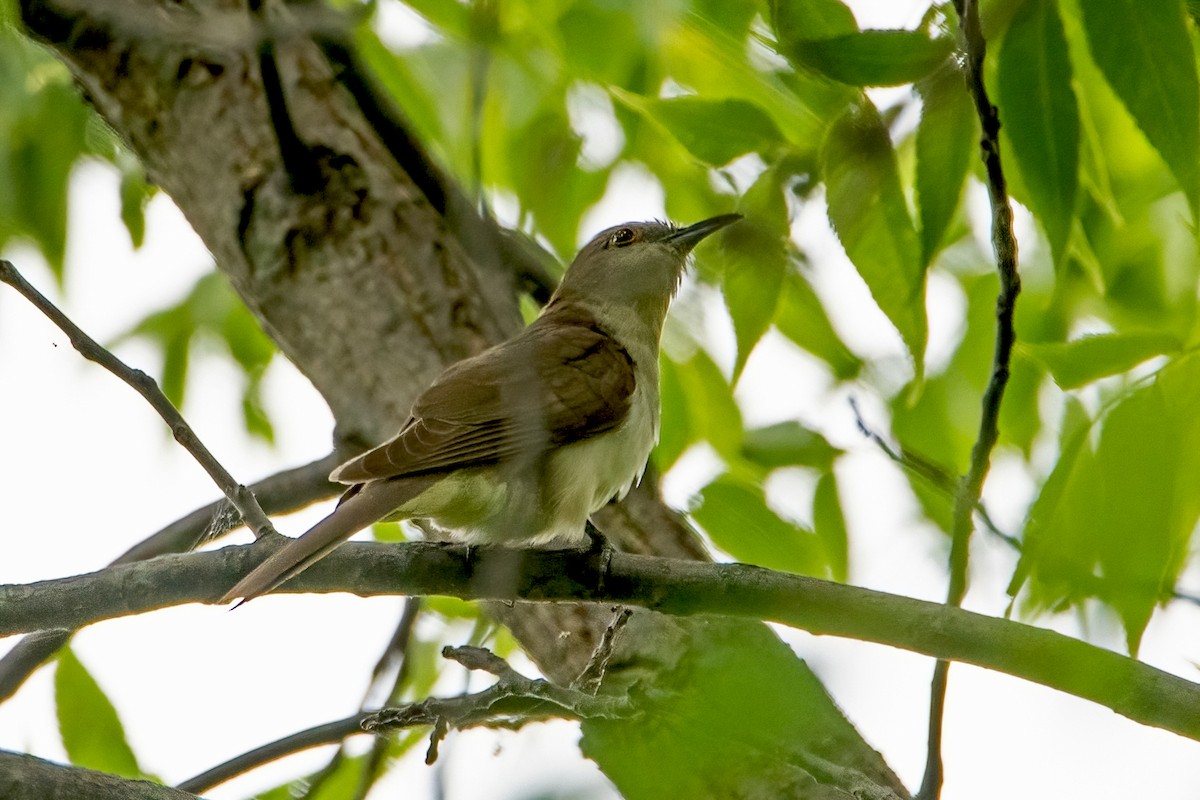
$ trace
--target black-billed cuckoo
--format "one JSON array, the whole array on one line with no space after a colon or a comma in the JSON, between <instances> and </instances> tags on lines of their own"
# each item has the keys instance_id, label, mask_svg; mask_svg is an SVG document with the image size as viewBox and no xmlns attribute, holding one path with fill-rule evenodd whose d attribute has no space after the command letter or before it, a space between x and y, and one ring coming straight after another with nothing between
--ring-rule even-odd
<instances>
[{"instance_id":1,"label":"black-billed cuckoo","mask_svg":"<svg viewBox=\"0 0 1200 800\"><path fill-rule=\"evenodd\" d=\"M381 519L424 519L468 542L567 546L584 541L587 518L614 497L623 497L641 476L659 431L658 351L664 320L692 248L705 237L741 218L729 213L682 228L661 222L626 223L601 232L580 251L540 316L517 336L446 369L416 400L407 420L393 439L337 467L330 480L352 484L335 510L307 532L270 556L241 580L221 600L253 599L308 567L354 533Z\"/></svg>"}]
</instances>

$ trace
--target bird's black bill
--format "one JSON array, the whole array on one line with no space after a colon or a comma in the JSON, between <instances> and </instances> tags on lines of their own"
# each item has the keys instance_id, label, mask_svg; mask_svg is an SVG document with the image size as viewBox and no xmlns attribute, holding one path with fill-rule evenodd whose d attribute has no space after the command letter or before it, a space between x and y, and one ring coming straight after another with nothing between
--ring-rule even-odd
<instances>
[{"instance_id":1,"label":"bird's black bill","mask_svg":"<svg viewBox=\"0 0 1200 800\"><path fill-rule=\"evenodd\" d=\"M686 252L690 250L703 239L718 230L742 219L742 215L734 213L717 216L701 221L680 229L669 235L666 240Z\"/></svg>"}]
</instances>

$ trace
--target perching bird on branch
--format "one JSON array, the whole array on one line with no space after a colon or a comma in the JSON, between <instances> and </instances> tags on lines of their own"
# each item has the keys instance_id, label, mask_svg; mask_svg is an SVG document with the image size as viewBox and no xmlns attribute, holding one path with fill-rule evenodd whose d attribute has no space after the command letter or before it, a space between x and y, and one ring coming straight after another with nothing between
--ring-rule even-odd
<instances>
[{"instance_id":1,"label":"perching bird on branch","mask_svg":"<svg viewBox=\"0 0 1200 800\"><path fill-rule=\"evenodd\" d=\"M354 533L381 519L424 519L468 542L567 546L584 541L587 518L614 497L623 497L640 477L658 435L660 413L658 351L665 316L684 271L688 254L705 237L741 218L729 213L682 228L661 222L626 223L601 232L580 251L538 319L513 338L449 367L417 399L396 437L335 469L330 479L352 485L334 511L299 538L272 554L228 591L221 602L258 597L310 566Z\"/></svg>"}]
</instances>

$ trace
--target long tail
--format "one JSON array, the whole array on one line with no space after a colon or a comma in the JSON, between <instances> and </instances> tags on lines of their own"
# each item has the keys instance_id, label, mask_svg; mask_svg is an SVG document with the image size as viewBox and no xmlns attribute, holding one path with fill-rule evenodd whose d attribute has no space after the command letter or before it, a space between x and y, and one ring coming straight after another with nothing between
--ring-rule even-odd
<instances>
[{"instance_id":1,"label":"long tail","mask_svg":"<svg viewBox=\"0 0 1200 800\"><path fill-rule=\"evenodd\" d=\"M349 496L330 514L302 535L271 555L244 577L221 598L219 603L225 603L240 597L243 603L272 590L325 556L343 541L362 529L388 515L428 487L432 481L423 477L375 481L366 485L359 491Z\"/></svg>"}]
</instances>

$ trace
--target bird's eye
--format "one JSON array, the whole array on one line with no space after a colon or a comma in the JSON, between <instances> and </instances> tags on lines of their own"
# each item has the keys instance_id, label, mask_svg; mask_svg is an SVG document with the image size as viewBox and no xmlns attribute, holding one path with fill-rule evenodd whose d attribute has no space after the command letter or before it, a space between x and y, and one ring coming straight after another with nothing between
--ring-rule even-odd
<instances>
[{"instance_id":1,"label":"bird's eye","mask_svg":"<svg viewBox=\"0 0 1200 800\"><path fill-rule=\"evenodd\" d=\"M634 230L630 228L620 228L612 234L610 241L614 246L624 246L633 242L636 237Z\"/></svg>"}]
</instances>

